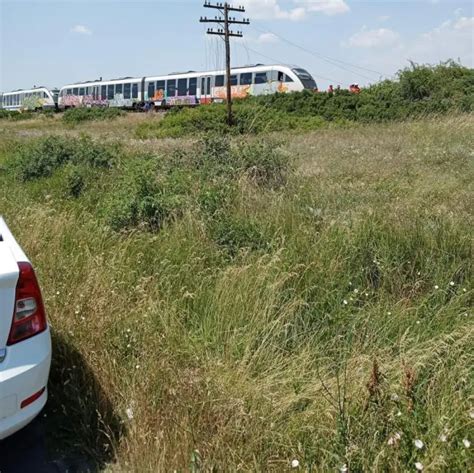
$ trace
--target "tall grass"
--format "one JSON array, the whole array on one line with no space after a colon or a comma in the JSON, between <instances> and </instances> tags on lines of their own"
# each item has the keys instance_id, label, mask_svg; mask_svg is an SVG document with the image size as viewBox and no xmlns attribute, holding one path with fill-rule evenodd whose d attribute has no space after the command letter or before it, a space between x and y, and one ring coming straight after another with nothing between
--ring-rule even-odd
<instances>
[{"instance_id":1,"label":"tall grass","mask_svg":"<svg viewBox=\"0 0 474 473\"><path fill-rule=\"evenodd\" d=\"M428 471L469 471L473 456L462 440L472 440L472 255L471 226L473 117L462 115L433 120L346 129L324 129L310 134L280 137L279 142L212 138L185 146L180 141L143 153L143 148L119 155L112 165L84 175L85 187L75 196L66 192L71 182L69 165L60 165L49 175L22 183L7 165L0 176L0 209L38 270L53 331L61 342L52 379L59 384L47 418L53 432L68 419L81 427L56 441L64 449L79 448L96 458L104 458L109 471L285 471L298 459L300 471L333 471L347 465L349 471L413 471L417 461ZM111 225L117 208L134 217L124 225ZM163 202L171 209L157 226L148 217L160 216ZM13 159L13 144L1 151L5 162ZM84 366L96 381L84 386ZM70 354L72 349L83 357L81 367ZM89 427L92 421L99 425L100 439ZM38 150L38 142L27 140L24 146ZM422 440L424 447L418 450L413 441Z\"/></svg>"}]
</instances>

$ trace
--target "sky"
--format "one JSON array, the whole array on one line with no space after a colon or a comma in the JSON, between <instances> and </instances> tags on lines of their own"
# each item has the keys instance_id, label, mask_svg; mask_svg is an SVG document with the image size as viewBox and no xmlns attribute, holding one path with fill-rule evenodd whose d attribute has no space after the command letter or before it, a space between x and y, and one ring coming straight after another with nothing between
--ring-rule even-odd
<instances>
[{"instance_id":1,"label":"sky","mask_svg":"<svg viewBox=\"0 0 474 473\"><path fill-rule=\"evenodd\" d=\"M0 0L0 91L43 85L52 88L79 81L130 76L137 77L183 71L222 68L224 64L224 44L219 37L206 35L207 25L198 22L201 15L213 16L218 12L203 7L202 0ZM346 87L353 82L363 85L394 77L397 71L409 65L409 61L434 64L452 58L469 67L474 67L474 29L473 2L464 0L238 0L233 5L244 5L251 24L237 28L243 31L245 37L232 40L232 65L293 63L308 70L323 90L330 84Z\"/></svg>"}]
</instances>

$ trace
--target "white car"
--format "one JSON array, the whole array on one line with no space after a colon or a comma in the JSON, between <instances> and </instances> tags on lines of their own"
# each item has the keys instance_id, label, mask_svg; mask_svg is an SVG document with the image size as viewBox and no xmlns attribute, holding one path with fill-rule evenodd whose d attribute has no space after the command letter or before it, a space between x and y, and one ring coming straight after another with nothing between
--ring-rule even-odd
<instances>
[{"instance_id":1,"label":"white car","mask_svg":"<svg viewBox=\"0 0 474 473\"><path fill-rule=\"evenodd\" d=\"M39 285L32 266L25 254L12 235L2 218L0 218L0 440L14 433L32 421L41 411L47 401L47 385L51 361L51 337L46 317Z\"/></svg>"}]
</instances>

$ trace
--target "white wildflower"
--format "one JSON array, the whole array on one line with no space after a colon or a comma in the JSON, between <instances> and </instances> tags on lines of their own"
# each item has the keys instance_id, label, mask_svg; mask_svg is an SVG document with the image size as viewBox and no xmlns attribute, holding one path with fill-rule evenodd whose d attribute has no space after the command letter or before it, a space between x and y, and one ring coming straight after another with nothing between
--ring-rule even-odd
<instances>
[{"instance_id":1,"label":"white wildflower","mask_svg":"<svg viewBox=\"0 0 474 473\"><path fill-rule=\"evenodd\" d=\"M346 473L348 472L348 468L346 464L342 465L340 468L340 472L342 473Z\"/></svg>"},{"instance_id":2,"label":"white wildflower","mask_svg":"<svg viewBox=\"0 0 474 473\"><path fill-rule=\"evenodd\" d=\"M394 393L392 393L390 397L391 400L394 401L398 401L399 399L399 398L398 394Z\"/></svg>"},{"instance_id":3,"label":"white wildflower","mask_svg":"<svg viewBox=\"0 0 474 473\"><path fill-rule=\"evenodd\" d=\"M347 300L343 300L343 304L346 305L348 304L348 301Z\"/></svg>"},{"instance_id":4,"label":"white wildflower","mask_svg":"<svg viewBox=\"0 0 474 473\"><path fill-rule=\"evenodd\" d=\"M474 410L471 410L469 413L469 417L472 419L474 419Z\"/></svg>"},{"instance_id":5,"label":"white wildflower","mask_svg":"<svg viewBox=\"0 0 474 473\"><path fill-rule=\"evenodd\" d=\"M462 441L465 448L470 448L471 444L471 442L467 439L463 439L463 441Z\"/></svg>"},{"instance_id":6,"label":"white wildflower","mask_svg":"<svg viewBox=\"0 0 474 473\"><path fill-rule=\"evenodd\" d=\"M424 468L423 464L420 462L416 462L415 465L416 470L418 471L422 471Z\"/></svg>"},{"instance_id":7,"label":"white wildflower","mask_svg":"<svg viewBox=\"0 0 474 473\"><path fill-rule=\"evenodd\" d=\"M439 436L439 440L444 443L445 442L447 441L447 437L446 434L442 433L444 434L442 434Z\"/></svg>"},{"instance_id":8,"label":"white wildflower","mask_svg":"<svg viewBox=\"0 0 474 473\"><path fill-rule=\"evenodd\" d=\"M132 420L134 417L133 409L130 407L126 409L126 414L129 420Z\"/></svg>"},{"instance_id":9,"label":"white wildflower","mask_svg":"<svg viewBox=\"0 0 474 473\"><path fill-rule=\"evenodd\" d=\"M450 284L450 286L454 286L455 285L454 281L452 281L448 284Z\"/></svg>"},{"instance_id":10,"label":"white wildflower","mask_svg":"<svg viewBox=\"0 0 474 473\"><path fill-rule=\"evenodd\" d=\"M439 288L438 284L437 286L436 284L434 287L435 290L438 290Z\"/></svg>"},{"instance_id":11,"label":"white wildflower","mask_svg":"<svg viewBox=\"0 0 474 473\"><path fill-rule=\"evenodd\" d=\"M464 293L468 291L467 290L466 288L463 288L463 291Z\"/></svg>"},{"instance_id":12,"label":"white wildflower","mask_svg":"<svg viewBox=\"0 0 474 473\"><path fill-rule=\"evenodd\" d=\"M297 459L293 459L291 463L292 468L298 468L299 466L299 461Z\"/></svg>"},{"instance_id":13,"label":"white wildflower","mask_svg":"<svg viewBox=\"0 0 474 473\"><path fill-rule=\"evenodd\" d=\"M356 287L353 292L356 294L360 293L359 292L359 291Z\"/></svg>"},{"instance_id":14,"label":"white wildflower","mask_svg":"<svg viewBox=\"0 0 474 473\"><path fill-rule=\"evenodd\" d=\"M415 447L418 449L423 449L424 445L423 441L419 439L416 439L414 442Z\"/></svg>"},{"instance_id":15,"label":"white wildflower","mask_svg":"<svg viewBox=\"0 0 474 473\"><path fill-rule=\"evenodd\" d=\"M400 410L396 413L397 418L398 417L402 416L402 414Z\"/></svg>"},{"instance_id":16,"label":"white wildflower","mask_svg":"<svg viewBox=\"0 0 474 473\"><path fill-rule=\"evenodd\" d=\"M391 312L387 312L387 315L390 316L393 314Z\"/></svg>"}]
</instances>

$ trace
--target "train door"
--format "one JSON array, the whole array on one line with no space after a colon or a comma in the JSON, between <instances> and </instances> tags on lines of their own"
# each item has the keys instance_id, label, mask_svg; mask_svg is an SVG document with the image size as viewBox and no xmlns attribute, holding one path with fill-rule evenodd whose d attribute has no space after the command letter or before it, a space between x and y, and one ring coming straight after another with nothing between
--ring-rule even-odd
<instances>
[{"instance_id":1,"label":"train door","mask_svg":"<svg viewBox=\"0 0 474 473\"><path fill-rule=\"evenodd\" d=\"M205 77L201 77L200 88L200 103L203 104L207 104L212 102L211 89L211 79L210 75Z\"/></svg>"}]
</instances>

